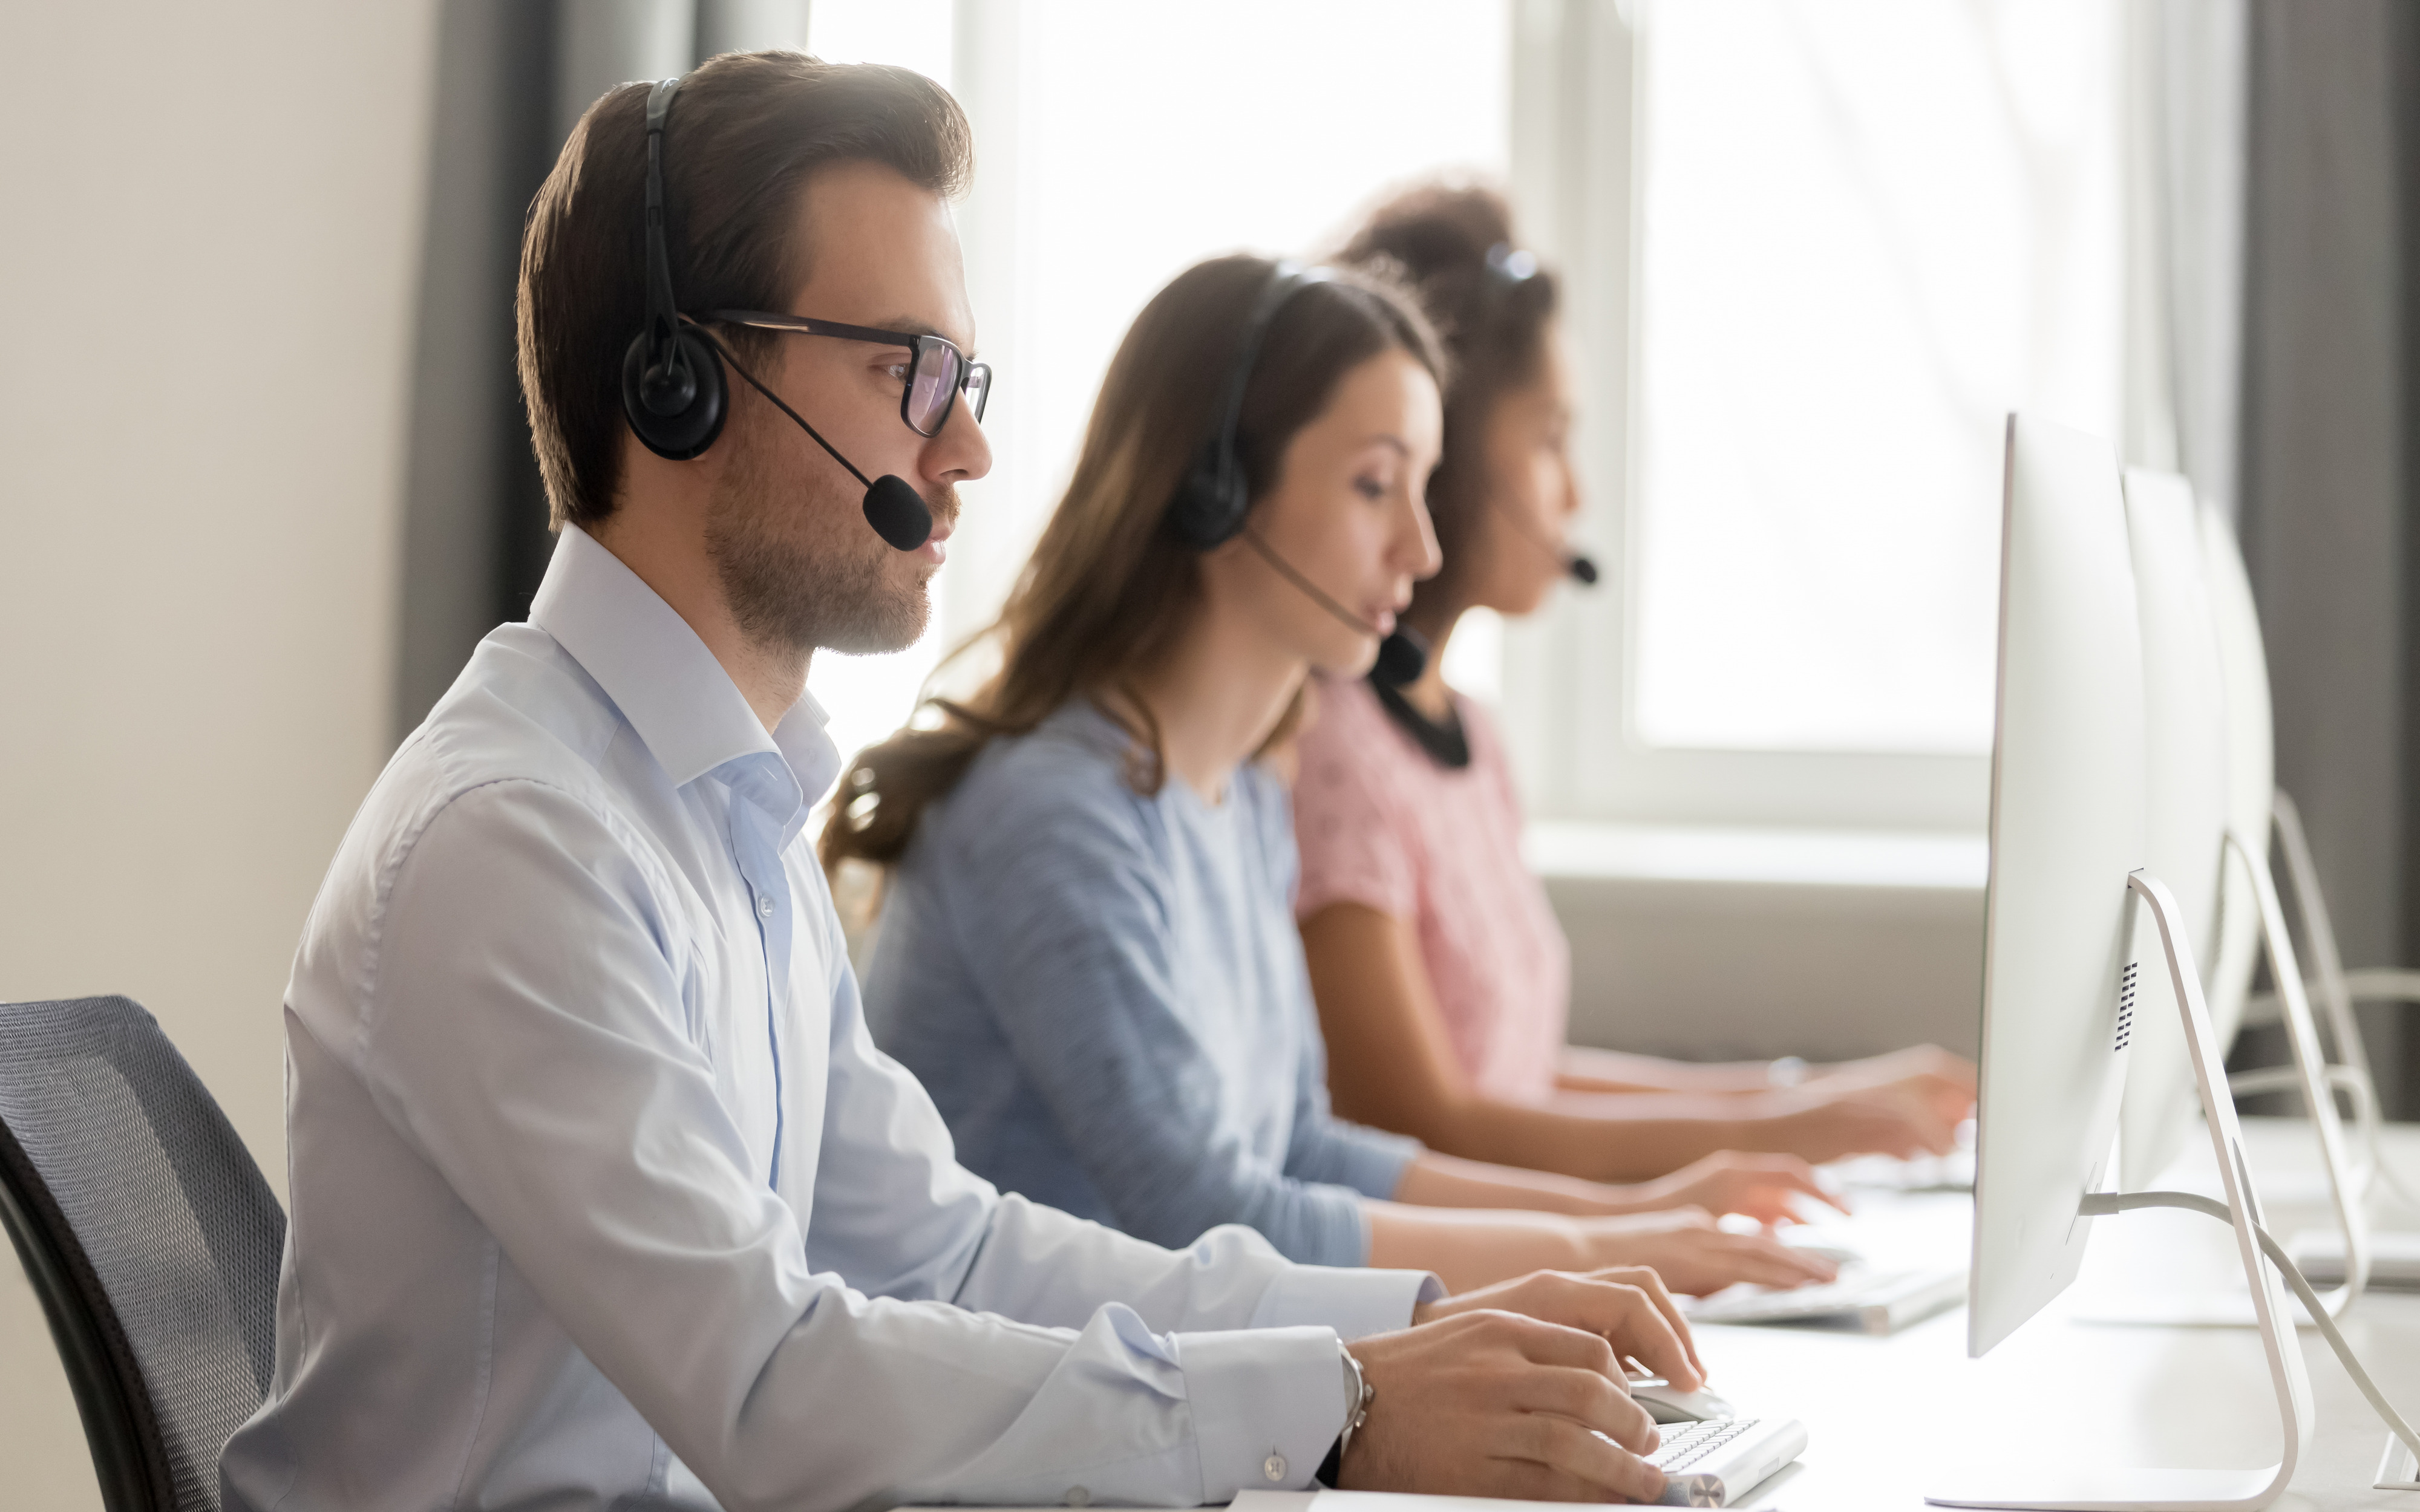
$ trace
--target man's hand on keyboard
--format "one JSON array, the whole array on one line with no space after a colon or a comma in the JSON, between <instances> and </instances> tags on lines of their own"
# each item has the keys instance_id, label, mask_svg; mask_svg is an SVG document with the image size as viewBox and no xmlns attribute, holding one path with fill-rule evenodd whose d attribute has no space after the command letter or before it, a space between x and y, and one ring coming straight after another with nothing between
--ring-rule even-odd
<instances>
[{"instance_id":1,"label":"man's hand on keyboard","mask_svg":"<svg viewBox=\"0 0 2420 1512\"><path fill-rule=\"evenodd\" d=\"M1414 1313L1415 1324L1482 1310L1511 1312L1597 1335L1610 1344L1619 1357L1635 1359L1686 1391L1704 1385L1704 1370L1683 1313L1656 1272L1644 1267L1611 1267L1587 1273L1539 1272L1420 1305Z\"/></svg>"},{"instance_id":2,"label":"man's hand on keyboard","mask_svg":"<svg viewBox=\"0 0 2420 1512\"><path fill-rule=\"evenodd\" d=\"M1665 1475L1641 1458L1659 1445L1659 1433L1648 1413L1628 1396L1614 1344L1598 1333L1494 1309L1450 1313L1404 1331L1364 1338L1350 1345L1373 1392L1366 1423L1355 1434L1338 1470L1340 1488L1532 1500L1652 1502L1663 1491Z\"/></svg>"}]
</instances>

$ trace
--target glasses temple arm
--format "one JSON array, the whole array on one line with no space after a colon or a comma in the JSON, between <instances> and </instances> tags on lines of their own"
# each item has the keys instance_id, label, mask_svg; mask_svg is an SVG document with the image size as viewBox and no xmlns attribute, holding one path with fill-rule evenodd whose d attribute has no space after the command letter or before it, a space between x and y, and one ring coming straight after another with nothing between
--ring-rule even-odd
<instances>
[{"instance_id":1,"label":"glasses temple arm","mask_svg":"<svg viewBox=\"0 0 2420 1512\"><path fill-rule=\"evenodd\" d=\"M693 320L687 320L689 324L753 388L795 423L861 485L871 489L874 484L866 476L789 406L749 371L712 332Z\"/></svg>"}]
</instances>

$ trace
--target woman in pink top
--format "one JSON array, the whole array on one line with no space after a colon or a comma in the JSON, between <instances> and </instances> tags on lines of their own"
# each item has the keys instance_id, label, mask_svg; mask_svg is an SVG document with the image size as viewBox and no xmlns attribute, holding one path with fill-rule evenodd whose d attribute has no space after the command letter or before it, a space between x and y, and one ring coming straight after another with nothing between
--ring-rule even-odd
<instances>
[{"instance_id":1,"label":"woman in pink top","mask_svg":"<svg viewBox=\"0 0 2420 1512\"><path fill-rule=\"evenodd\" d=\"M1362 681L1324 683L1315 719L1301 736L1295 809L1301 860L1297 912L1329 1058L1330 1095L1341 1116L1407 1134L1446 1153L1605 1180L1650 1179L1727 1149L1824 1161L1854 1154L1946 1152L1976 1095L1973 1066L1930 1045L1842 1066L1808 1067L1795 1086L1778 1086L1769 1065L1696 1065L1567 1045L1569 949L1543 889L1519 856L1521 812L1503 748L1486 714L1442 681L1443 651L1462 613L1476 607L1518 616L1534 610L1570 568L1561 535L1580 502L1567 451L1572 413L1554 277L1514 245L1504 200L1486 189L1414 189L1378 210L1349 244L1342 261L1388 265L1415 282L1450 347L1455 372L1446 407L1444 456L1427 490L1446 566L1418 589L1404 620L1433 642L1424 676L1398 690Z\"/></svg>"}]
</instances>

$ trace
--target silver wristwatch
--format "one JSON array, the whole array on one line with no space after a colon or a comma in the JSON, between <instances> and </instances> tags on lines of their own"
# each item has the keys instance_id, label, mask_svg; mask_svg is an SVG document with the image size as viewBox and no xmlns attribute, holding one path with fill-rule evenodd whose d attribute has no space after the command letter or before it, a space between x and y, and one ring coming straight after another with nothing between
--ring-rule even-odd
<instances>
[{"instance_id":1,"label":"silver wristwatch","mask_svg":"<svg viewBox=\"0 0 2420 1512\"><path fill-rule=\"evenodd\" d=\"M1340 1339L1339 1349L1342 1363L1346 1409L1344 1424L1338 1442L1338 1455L1340 1467L1355 1433L1366 1421L1370 1405L1374 1397L1374 1389L1368 1384L1361 1365Z\"/></svg>"}]
</instances>

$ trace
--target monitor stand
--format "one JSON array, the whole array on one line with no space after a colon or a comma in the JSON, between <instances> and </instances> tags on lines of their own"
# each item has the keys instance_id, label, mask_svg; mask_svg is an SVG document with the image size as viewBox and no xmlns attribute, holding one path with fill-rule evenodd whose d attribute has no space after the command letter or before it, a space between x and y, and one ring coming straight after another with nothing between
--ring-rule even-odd
<instances>
[{"instance_id":1,"label":"monitor stand","mask_svg":"<svg viewBox=\"0 0 2420 1512\"><path fill-rule=\"evenodd\" d=\"M2282 787L2273 794L2273 825L2311 953L2320 998L2340 1063L2326 1066L2328 1085L2350 1095L2358 1135L2349 1164L2355 1197L2366 1197L2380 1171L2382 1114L2358 1019L2354 1013L2352 993L2297 806ZM2285 1068L2241 1073L2234 1080L2238 1093L2270 1088L2246 1084Z\"/></svg>"},{"instance_id":2,"label":"monitor stand","mask_svg":"<svg viewBox=\"0 0 2420 1512\"><path fill-rule=\"evenodd\" d=\"M2325 1058L2300 964L2266 856L2230 828L2224 842L2226 860L2242 868L2252 887L2294 1064L2224 1079L2231 1111L2233 1094L2292 1089L2301 1094L2311 1120L2346 1259L2344 1283L2318 1293L2330 1318L2339 1318L2367 1284L2372 1254L2363 1194L2373 1167L2354 1162L2333 1093L2338 1084L2366 1078L2366 1067L2332 1067ZM2255 1326L2255 1308L2249 1292L2187 1289L2102 1297L2078 1309L2079 1321L2116 1326ZM2349 1003L2339 1022L2332 1006L2332 1030L2344 1049ZM2353 1092L2357 1111L2376 1109L2374 1093L2365 1097L2366 1087ZM2290 806L2278 813L2281 838L2288 834ZM2307 1322L2298 1303L2287 1316ZM2317 922L2305 908L2306 935ZM2290 870L2294 844L2287 843ZM2297 877L2298 898L2305 896ZM2299 841L2299 825L2289 832Z\"/></svg>"},{"instance_id":3,"label":"monitor stand","mask_svg":"<svg viewBox=\"0 0 2420 1512\"><path fill-rule=\"evenodd\" d=\"M2263 1262L2255 1227L2261 1218L2221 1056L2174 899L2164 884L2140 870L2127 879L2153 914L2170 972L2239 1253L2280 1414L2281 1458L2273 1465L2244 1472L2194 1468L2064 1470L2047 1465L1977 1474L1972 1481L1926 1495L1929 1504L1953 1507L2040 1509L2044 1512L2228 1512L2264 1507L2286 1489L2315 1424L2308 1381L2276 1275Z\"/></svg>"}]
</instances>

